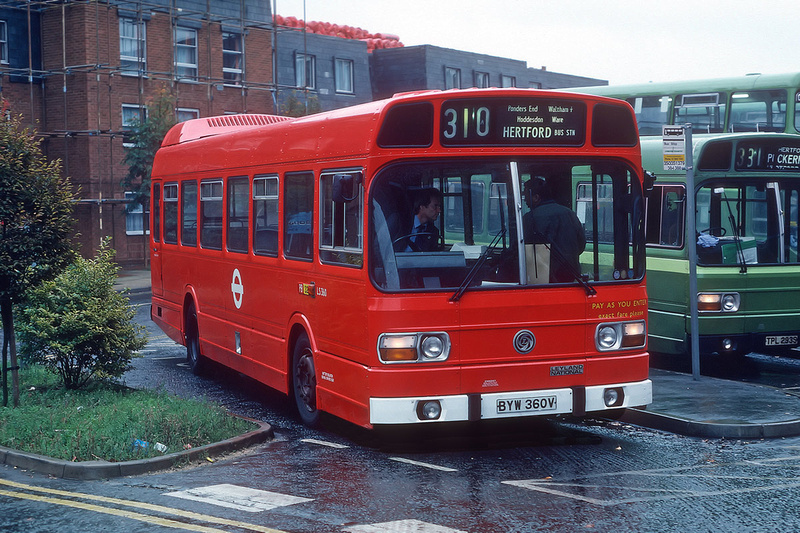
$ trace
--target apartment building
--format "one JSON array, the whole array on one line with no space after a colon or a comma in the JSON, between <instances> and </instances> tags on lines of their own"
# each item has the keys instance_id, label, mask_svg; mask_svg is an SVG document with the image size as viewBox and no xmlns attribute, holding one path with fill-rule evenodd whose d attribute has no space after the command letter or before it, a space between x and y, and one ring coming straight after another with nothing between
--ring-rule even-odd
<instances>
[{"instance_id":1,"label":"apartment building","mask_svg":"<svg viewBox=\"0 0 800 533\"><path fill-rule=\"evenodd\" d=\"M38 130L47 156L61 159L64 174L69 176L76 190L76 238L82 255L91 256L103 238L110 236L120 265L146 266L148 258L146 212L141 206L130 205L129 196L121 184L128 170L123 163L128 130L135 121L146 117L148 103L164 92L175 98L175 117L178 121L214 115L246 113L285 114L300 103L303 112L335 109L410 90L479 86L558 87L600 84L604 81L529 69L524 62L427 46L403 48L397 37L347 31L327 23L285 22L281 16L273 19L270 0L6 0L0 6L0 95L9 102L12 113L19 113Z\"/></svg>"}]
</instances>

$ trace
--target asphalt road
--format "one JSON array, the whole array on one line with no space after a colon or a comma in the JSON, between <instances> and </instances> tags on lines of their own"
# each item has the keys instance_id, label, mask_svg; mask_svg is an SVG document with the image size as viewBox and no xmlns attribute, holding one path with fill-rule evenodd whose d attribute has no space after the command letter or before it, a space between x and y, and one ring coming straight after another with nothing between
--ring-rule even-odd
<instances>
[{"instance_id":1,"label":"asphalt road","mask_svg":"<svg viewBox=\"0 0 800 533\"><path fill-rule=\"evenodd\" d=\"M223 404L235 412L270 422L277 437L264 445L206 464L142 476L101 481L73 482L0 466L0 531L52 532L189 530L194 531L384 532L448 533L455 532L612 531L693 531L800 531L800 514L795 503L800 495L800 438L765 441L733 441L690 438L603 420L544 420L367 432L330 418L319 431L302 426L284 397L236 373L216 369L212 377L195 378L185 364L185 349L174 344L149 323L151 342L125 378L130 386L162 388L183 396L205 397ZM798 380L797 361L752 356L752 367L742 379ZM137 297L138 319L147 324L148 305Z\"/></svg>"}]
</instances>

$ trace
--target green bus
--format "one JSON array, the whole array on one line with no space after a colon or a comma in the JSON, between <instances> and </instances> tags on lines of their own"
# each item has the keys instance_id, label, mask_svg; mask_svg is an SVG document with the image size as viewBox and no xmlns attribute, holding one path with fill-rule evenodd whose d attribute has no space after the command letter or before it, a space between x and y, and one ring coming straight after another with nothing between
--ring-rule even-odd
<instances>
[{"instance_id":1,"label":"green bus","mask_svg":"<svg viewBox=\"0 0 800 533\"><path fill-rule=\"evenodd\" d=\"M613 97L628 101L634 109L638 123L641 136L662 135L662 125L692 123L694 134L713 133L769 132L800 133L800 73L770 75L752 74L738 77L702 80L575 88L568 91Z\"/></svg>"},{"instance_id":2,"label":"green bus","mask_svg":"<svg viewBox=\"0 0 800 533\"><path fill-rule=\"evenodd\" d=\"M697 246L697 272L700 354L742 355L754 351L765 353L787 352L800 344L800 258L798 254L798 232L800 193L800 136L781 133L694 135L695 198L697 235L687 235L685 171L663 171L662 139L642 138L643 168L658 175L654 185L646 194L647 281L649 304L649 350L656 353L690 354L689 273L688 246Z\"/></svg>"}]
</instances>

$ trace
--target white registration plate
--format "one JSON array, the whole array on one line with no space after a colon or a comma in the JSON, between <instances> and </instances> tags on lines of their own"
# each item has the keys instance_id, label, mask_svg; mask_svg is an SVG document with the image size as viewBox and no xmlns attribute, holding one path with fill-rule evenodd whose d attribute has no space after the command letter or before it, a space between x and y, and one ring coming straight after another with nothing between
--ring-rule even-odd
<instances>
[{"instance_id":1,"label":"white registration plate","mask_svg":"<svg viewBox=\"0 0 800 533\"><path fill-rule=\"evenodd\" d=\"M798 335L787 335L783 336L777 335L772 336L766 336L765 341L765 346L793 346L798 345Z\"/></svg>"},{"instance_id":2,"label":"white registration plate","mask_svg":"<svg viewBox=\"0 0 800 533\"><path fill-rule=\"evenodd\" d=\"M517 413L541 411L553 411L557 409L557 397L554 395L542 396L522 398L506 399L496 399L497 413Z\"/></svg>"}]
</instances>

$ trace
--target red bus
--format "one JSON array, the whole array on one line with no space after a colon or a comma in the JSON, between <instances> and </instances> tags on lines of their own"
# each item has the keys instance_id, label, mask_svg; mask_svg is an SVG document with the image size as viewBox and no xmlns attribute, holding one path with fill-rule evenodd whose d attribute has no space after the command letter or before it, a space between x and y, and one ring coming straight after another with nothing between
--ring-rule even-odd
<instances>
[{"instance_id":1,"label":"red bus","mask_svg":"<svg viewBox=\"0 0 800 533\"><path fill-rule=\"evenodd\" d=\"M645 245L640 147L633 111L627 103L600 97L515 89L488 89L417 93L301 118L247 115L195 119L176 125L166 136L153 164L151 205L152 319L174 340L186 346L189 364L196 373L211 359L293 397L304 424L315 425L322 411L362 426L467 421L538 415L608 413L652 402L646 335Z\"/></svg>"}]
</instances>

